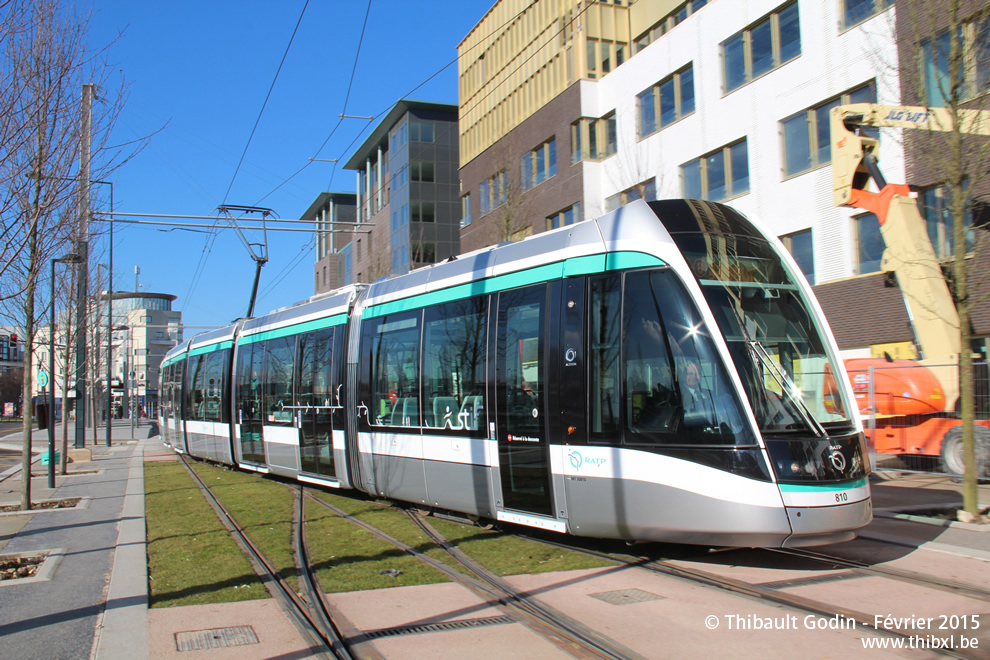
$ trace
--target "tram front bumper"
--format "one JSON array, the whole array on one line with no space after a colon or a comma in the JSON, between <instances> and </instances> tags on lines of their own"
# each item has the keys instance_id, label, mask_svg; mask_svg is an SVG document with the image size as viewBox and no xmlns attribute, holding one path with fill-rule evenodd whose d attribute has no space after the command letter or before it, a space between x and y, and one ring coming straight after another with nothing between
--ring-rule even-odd
<instances>
[{"instance_id":1,"label":"tram front bumper","mask_svg":"<svg viewBox=\"0 0 990 660\"><path fill-rule=\"evenodd\" d=\"M798 547L829 544L851 540L856 537L857 531L870 523L873 519L871 498L858 502L840 505L813 507L785 507L792 532L791 536L784 540L783 547Z\"/></svg>"}]
</instances>

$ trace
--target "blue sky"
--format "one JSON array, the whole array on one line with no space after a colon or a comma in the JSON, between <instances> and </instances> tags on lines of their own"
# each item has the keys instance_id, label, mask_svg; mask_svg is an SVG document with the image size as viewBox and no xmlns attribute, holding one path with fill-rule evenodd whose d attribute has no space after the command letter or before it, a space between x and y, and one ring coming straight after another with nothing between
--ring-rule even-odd
<instances>
[{"instance_id":1,"label":"blue sky","mask_svg":"<svg viewBox=\"0 0 990 660\"><path fill-rule=\"evenodd\" d=\"M345 118L324 148L319 150L343 114L381 117L400 97L457 104L457 68L455 63L457 44L484 15L494 0L436 0L426 3L397 0L372 0L362 45L357 52L368 3L337 0L310 0L237 177L233 176L306 1L192 0L152 3L129 0L94 0L89 34L91 47L103 46L122 33L108 54L111 68L120 70L129 86L129 99L112 136L117 143L153 134L146 148L112 175L116 212L211 216L221 203L272 208L281 218L299 218L322 190L354 192L355 173L328 162L313 162L290 181L281 185L312 158L347 160L377 122ZM226 230L209 242L207 234L117 223L114 227L115 289L134 290L134 265L140 266L140 289L178 295L172 309L181 309L186 326L220 326L246 314L255 264L234 232ZM256 314L306 299L313 293L313 242L310 234L268 232L269 262L262 271ZM194 286L193 275L205 254L205 267ZM347 97L355 57L357 62L353 85ZM93 194L105 194L106 186L94 186ZM189 327L186 338L200 331Z\"/></svg>"}]
</instances>

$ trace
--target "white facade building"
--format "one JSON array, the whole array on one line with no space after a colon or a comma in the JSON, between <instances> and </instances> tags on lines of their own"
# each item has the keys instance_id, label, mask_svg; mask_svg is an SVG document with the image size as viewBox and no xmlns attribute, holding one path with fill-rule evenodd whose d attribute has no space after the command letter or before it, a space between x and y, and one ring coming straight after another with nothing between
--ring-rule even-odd
<instances>
[{"instance_id":1,"label":"white facade building","mask_svg":"<svg viewBox=\"0 0 990 660\"><path fill-rule=\"evenodd\" d=\"M657 198L692 196L683 165L698 164L710 154L717 160L723 148L744 144L748 181L740 195L730 191L721 201L761 220L782 238L810 230L813 265L792 248L813 283L856 275L859 269L854 217L863 213L833 206L831 171L827 154L820 161L789 175L786 171L785 121L815 108L858 90L853 99L895 103L900 102L893 7L843 31L839 14L842 2L797 1L801 53L727 92L726 85L726 44L736 36L769 20L769 32L780 29L780 12L795 5L774 0L715 0L702 8L599 80L581 80L581 116L601 117L615 111L618 143L615 155L601 161L584 163L584 219L595 217L621 203L615 196L653 177ZM640 93L689 69L693 84L694 109L643 138ZM897 140L884 135L880 155L884 171L890 181L904 181L904 152ZM827 123L820 133L811 127L812 134L828 136ZM772 37L775 51L781 39L779 34Z\"/></svg>"}]
</instances>

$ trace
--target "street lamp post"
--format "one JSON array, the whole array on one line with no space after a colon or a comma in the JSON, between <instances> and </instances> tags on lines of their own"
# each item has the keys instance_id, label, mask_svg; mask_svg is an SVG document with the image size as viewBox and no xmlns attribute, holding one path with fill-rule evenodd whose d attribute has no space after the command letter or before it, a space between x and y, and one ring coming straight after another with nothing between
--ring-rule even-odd
<instances>
[{"instance_id":1,"label":"street lamp post","mask_svg":"<svg viewBox=\"0 0 990 660\"><path fill-rule=\"evenodd\" d=\"M69 254L62 257L51 259L51 286L49 356L49 376L51 386L49 390L48 429L49 440L48 461L48 488L55 489L55 447L54 426L55 416L54 412L55 404L54 390L55 376L54 366L55 340L55 262L62 263L74 264L83 262L78 254ZM65 392L63 392L63 405L65 397ZM66 420L63 414L63 425Z\"/></svg>"},{"instance_id":2,"label":"street lamp post","mask_svg":"<svg viewBox=\"0 0 990 660\"><path fill-rule=\"evenodd\" d=\"M81 230L76 252L66 257L75 257L76 260L63 263L86 263L88 259L88 222L91 212L89 208L89 185L97 184L110 186L110 250L108 296L112 310L113 234L112 218L113 214L113 183L105 180L89 180L88 161L89 144L84 141L85 158L87 162L85 174L78 177L43 177L40 171L26 173L28 178L47 178L60 181L70 181L82 179L90 184L81 186L80 205ZM78 323L80 337L77 341L76 382L76 413L75 448L85 448L85 419L80 413L84 411L81 401L85 392L85 381L84 377L86 345L85 338L85 306L83 302L79 302ZM77 293L77 301L86 301L87 269L83 267L84 273L79 282ZM106 447L112 443L109 417L106 432ZM84 85L84 106L87 102L87 89L92 93L92 85ZM108 317L108 330L112 325L112 319ZM111 346L108 332L108 352ZM111 407L108 400L108 412ZM87 116L84 121L89 121Z\"/></svg>"},{"instance_id":3,"label":"street lamp post","mask_svg":"<svg viewBox=\"0 0 990 660\"><path fill-rule=\"evenodd\" d=\"M129 370L128 349L121 338L122 372L122 377L121 384L123 388L123 398L121 406L122 416L126 411L129 415L130 403L129 383L127 381L129 375ZM127 325L118 325L113 328L113 332L119 332L126 331L130 334L131 328Z\"/></svg>"},{"instance_id":4,"label":"street lamp post","mask_svg":"<svg viewBox=\"0 0 990 660\"><path fill-rule=\"evenodd\" d=\"M108 302L107 335L107 405L105 439L105 446L110 448L111 444L112 410L112 398L111 377L113 313L112 306L113 283L112 285L113 268L113 182L98 180L90 183L109 185L110 189L109 240L109 255L107 297ZM94 444L98 441L94 437Z\"/></svg>"}]
</instances>

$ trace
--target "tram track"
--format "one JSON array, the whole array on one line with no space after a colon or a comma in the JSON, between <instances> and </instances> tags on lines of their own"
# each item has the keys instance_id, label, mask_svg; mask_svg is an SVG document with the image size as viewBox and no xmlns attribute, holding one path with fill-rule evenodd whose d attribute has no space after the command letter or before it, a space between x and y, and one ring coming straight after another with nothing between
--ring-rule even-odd
<instances>
[{"instance_id":1,"label":"tram track","mask_svg":"<svg viewBox=\"0 0 990 660\"><path fill-rule=\"evenodd\" d=\"M830 565L836 568L847 569L861 575L875 576L942 591L990 603L990 590L982 589L972 585L931 575L885 566L872 565L862 561L837 556L805 549L771 548L763 548L763 552L778 554Z\"/></svg>"},{"instance_id":2,"label":"tram track","mask_svg":"<svg viewBox=\"0 0 990 660\"><path fill-rule=\"evenodd\" d=\"M353 656L347 643L335 624L309 566L304 538L301 488L298 494L298 517L294 522L294 538L298 562L306 569L300 571L300 588L304 591L302 596L287 583L283 577L191 466L186 456L180 454L180 460L224 525L228 529L272 594L310 639L320 656L342 660L352 660Z\"/></svg>"},{"instance_id":3,"label":"tram track","mask_svg":"<svg viewBox=\"0 0 990 660\"><path fill-rule=\"evenodd\" d=\"M523 538L574 552L611 560L637 567L659 574L673 577L797 610L817 617L842 619L854 621L856 625L879 635L908 641L919 636L919 631L892 626L877 626L875 615L807 597L782 591L775 583L752 583L681 564L687 559L669 560L659 560L616 553L608 553L515 531L506 532ZM929 648L941 656L969 660L985 659L986 655L965 650L950 648ZM909 581L910 572L891 569L888 578ZM916 574L930 579L917 579L912 583L920 586L933 587L938 578ZM978 592L978 600L984 600L989 593L970 587L969 591ZM822 556L818 561L841 561L838 557ZM958 582L944 587L964 587ZM865 570L869 565L854 566L858 570ZM961 588L954 593L967 596ZM882 575L885 571L879 568L875 574ZM862 564L851 560L841 560L854 564ZM810 559L797 552L795 556Z\"/></svg>"},{"instance_id":4,"label":"tram track","mask_svg":"<svg viewBox=\"0 0 990 660\"><path fill-rule=\"evenodd\" d=\"M407 516L437 545L461 567L469 571L467 575L453 567L426 554L311 494L305 493L311 500L338 516L360 527L442 572L454 582L467 588L499 609L572 656L578 658L596 658L635 659L643 657L630 649L599 634L595 631L514 588L480 564L461 552L413 511L404 510Z\"/></svg>"}]
</instances>

